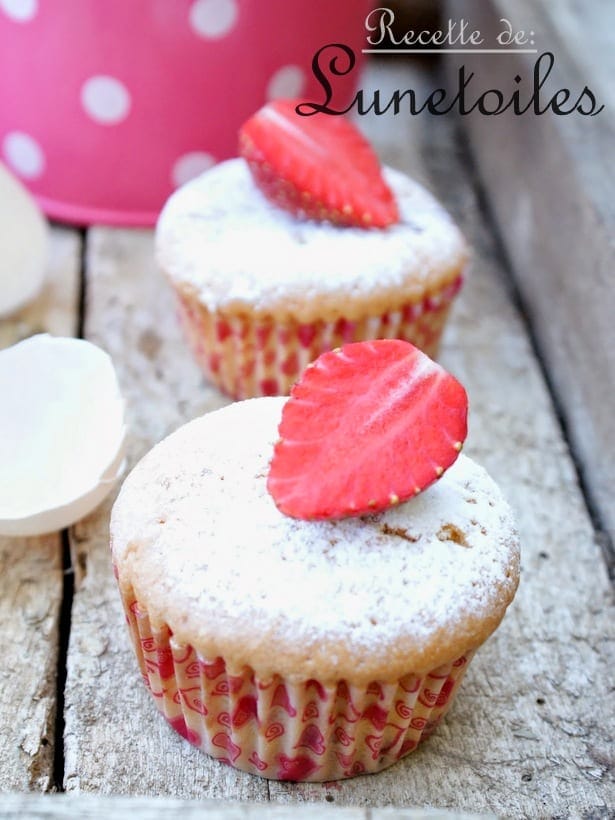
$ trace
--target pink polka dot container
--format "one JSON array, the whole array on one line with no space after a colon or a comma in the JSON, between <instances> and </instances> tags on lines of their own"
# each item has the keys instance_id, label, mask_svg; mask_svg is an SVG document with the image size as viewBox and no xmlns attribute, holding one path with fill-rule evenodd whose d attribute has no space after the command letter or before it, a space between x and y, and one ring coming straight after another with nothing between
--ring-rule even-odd
<instances>
[{"instance_id":1,"label":"pink polka dot container","mask_svg":"<svg viewBox=\"0 0 615 820\"><path fill-rule=\"evenodd\" d=\"M153 225L163 204L176 187L236 151L238 126L268 99L280 96L300 96L317 101L323 93L310 68L315 52L328 43L342 42L354 49L357 62L351 74L335 79L340 105L348 104L358 82L368 3L295 0L291 13L285 0L82 0L62 9L41 0L10 0L0 3L0 75L13 80L0 84L0 158L28 186L48 216L77 224Z\"/></svg>"}]
</instances>

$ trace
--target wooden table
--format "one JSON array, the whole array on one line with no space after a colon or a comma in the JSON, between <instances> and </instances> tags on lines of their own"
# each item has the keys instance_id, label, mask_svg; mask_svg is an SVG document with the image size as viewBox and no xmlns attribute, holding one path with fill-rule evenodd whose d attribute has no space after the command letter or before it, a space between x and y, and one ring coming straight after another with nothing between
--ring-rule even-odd
<instances>
[{"instance_id":1,"label":"wooden table","mask_svg":"<svg viewBox=\"0 0 615 820\"><path fill-rule=\"evenodd\" d=\"M579 470L545 376L554 377L535 350L536 327L519 311L516 282L504 258L459 121L449 117L363 117L361 123L385 161L414 174L438 195L458 221L475 250L472 268L444 339L441 361L466 384L472 404L467 452L484 463L504 490L517 512L523 547L521 588L504 622L475 659L451 713L432 738L410 756L382 774L336 783L298 785L265 781L215 762L188 745L159 717L137 674L109 561L108 522L112 499L69 531L31 539L0 539L0 611L2 664L0 682L0 816L60 816L67 812L94 817L110 811L157 817L180 806L170 798L281 804L319 803L304 816L321 817L340 805L356 807L338 816L351 818L420 817L409 812L366 811L370 806L439 807L511 817L613 817L612 726L613 622L605 557L579 481ZM47 287L38 302L0 326L0 346L8 345L35 332L84 336L112 355L128 404L130 464L168 433L196 415L224 405L228 400L203 380L180 335L172 295L154 264L152 231L90 227L86 232L55 226ZM371 66L363 85L385 89L434 86L434 62L417 65L387 57ZM220 803L191 808L195 815L237 817L265 815ZM34 796L63 790L79 802ZM125 802L130 795L144 798L135 803Z\"/></svg>"}]
</instances>

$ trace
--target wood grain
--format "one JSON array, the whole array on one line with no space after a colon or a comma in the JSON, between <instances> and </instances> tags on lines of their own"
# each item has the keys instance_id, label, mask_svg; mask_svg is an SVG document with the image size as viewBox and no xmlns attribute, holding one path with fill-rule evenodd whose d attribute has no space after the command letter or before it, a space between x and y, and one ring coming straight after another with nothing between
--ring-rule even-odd
<instances>
[{"instance_id":1,"label":"wood grain","mask_svg":"<svg viewBox=\"0 0 615 820\"><path fill-rule=\"evenodd\" d=\"M533 30L537 49L554 53L555 65L542 93L543 106L557 89L570 89L575 100L586 84L606 107L596 116L536 114L513 115L511 111L491 118L475 114L462 118L488 200L494 211L527 315L545 364L592 502L612 545L615 541L615 507L612 503L612 488L615 482L615 367L615 167L612 161L615 132L613 70L615 62L615 6L608 2L580 3L570 0L553 3L537 3L526 0L492 0L477 7L475 3L457 0L449 2L449 13L456 17L473 14L472 19L491 43L504 16L520 29ZM536 55L519 54L486 58L450 57L451 77L462 61L476 76L476 87L510 89L516 74L524 78L524 89L531 81Z\"/></svg>"},{"instance_id":2,"label":"wood grain","mask_svg":"<svg viewBox=\"0 0 615 820\"><path fill-rule=\"evenodd\" d=\"M42 820L46 818L56 818L86 820L106 820L111 816L130 817L136 820L161 820L181 816L182 820L293 820L392 820L496 820L491 816L469 814L423 809L389 810L385 808L370 810L322 805L306 805L289 807L216 801L188 801L165 798L104 797L89 795L69 795L43 796L11 794L4 796L0 811L0 820L21 820L32 817Z\"/></svg>"},{"instance_id":3,"label":"wood grain","mask_svg":"<svg viewBox=\"0 0 615 820\"><path fill-rule=\"evenodd\" d=\"M70 535L76 578L66 692L65 789L102 793L222 797L251 800L267 799L267 783L219 765L184 743L152 709L151 699L138 679L109 559L108 526L111 498L103 508L74 527ZM85 335L112 355L126 402L130 432L129 459L132 464L155 443L186 420L229 402L217 390L206 384L180 336L173 295L154 264L152 232L97 228L89 230L86 266L88 280Z\"/></svg>"},{"instance_id":4,"label":"wood grain","mask_svg":"<svg viewBox=\"0 0 615 820\"><path fill-rule=\"evenodd\" d=\"M520 592L502 627L478 655L464 683L458 701L438 732L414 754L382 774L338 783L297 785L269 782L236 772L203 756L175 735L158 716L140 682L123 625L108 557L108 507L76 527L71 538L76 562L82 568L75 596L66 695L66 787L69 791L271 801L294 804L311 801L368 806L435 806L500 814L511 817L602 815L613 802L608 674L612 628L605 568L541 370L511 298L501 258L477 199L476 186L453 119L382 117L361 122L386 160L425 179L453 212L475 248L475 263L445 340L443 362L466 383L473 407L468 452L483 461L502 485L518 513L523 546L523 571ZM132 461L183 420L224 403L225 399L202 381L178 333L171 295L154 267L151 233L94 229L89 236L86 335L113 355L129 405ZM434 84L434 74L411 71L409 62L387 59L372 68L367 83L385 89Z\"/></svg>"},{"instance_id":5,"label":"wood grain","mask_svg":"<svg viewBox=\"0 0 615 820\"><path fill-rule=\"evenodd\" d=\"M0 683L0 791L33 789L45 791L53 787L53 764L55 747L56 681L60 603L62 598L62 549L59 533L37 538L0 538L0 654L2 658ZM75 231L54 229L51 236L49 267L43 291L35 301L19 312L0 322L0 347L6 347L34 333L47 332L57 335L74 335L77 330L80 238Z\"/></svg>"}]
</instances>

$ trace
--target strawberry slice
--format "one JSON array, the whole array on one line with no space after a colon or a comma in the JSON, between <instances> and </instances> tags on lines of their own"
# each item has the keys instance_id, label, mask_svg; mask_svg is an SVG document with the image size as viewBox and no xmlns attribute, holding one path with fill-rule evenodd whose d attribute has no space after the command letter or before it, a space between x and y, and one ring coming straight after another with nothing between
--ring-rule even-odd
<instances>
[{"instance_id":1,"label":"strawberry slice","mask_svg":"<svg viewBox=\"0 0 615 820\"><path fill-rule=\"evenodd\" d=\"M317 220L327 220L340 225L383 228L399 221L397 205L391 190L382 178L379 161L371 146L354 125L345 118L318 113L306 118L295 113L296 100L276 100L265 105L242 126L239 135L239 151L248 163L255 181L268 199L296 215Z\"/></svg>"},{"instance_id":2,"label":"strawberry slice","mask_svg":"<svg viewBox=\"0 0 615 820\"><path fill-rule=\"evenodd\" d=\"M467 433L467 395L461 384L440 366L411 344L400 340L379 340L349 344L335 351L326 352L307 368L302 377L294 386L284 407L267 483L267 488L281 512L292 517L308 519L331 519L377 512L411 498L434 482L457 458Z\"/></svg>"}]
</instances>

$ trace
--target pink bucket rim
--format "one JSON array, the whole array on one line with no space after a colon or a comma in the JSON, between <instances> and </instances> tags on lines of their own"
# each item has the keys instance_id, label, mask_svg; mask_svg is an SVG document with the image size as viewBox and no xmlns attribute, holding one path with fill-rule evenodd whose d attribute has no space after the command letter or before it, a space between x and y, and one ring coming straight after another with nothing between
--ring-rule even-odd
<instances>
[{"instance_id":1,"label":"pink bucket rim","mask_svg":"<svg viewBox=\"0 0 615 820\"><path fill-rule=\"evenodd\" d=\"M51 218L74 225L85 226L98 224L125 227L153 227L158 219L159 211L126 211L93 207L68 203L43 196L35 195L35 199L45 214Z\"/></svg>"}]
</instances>

